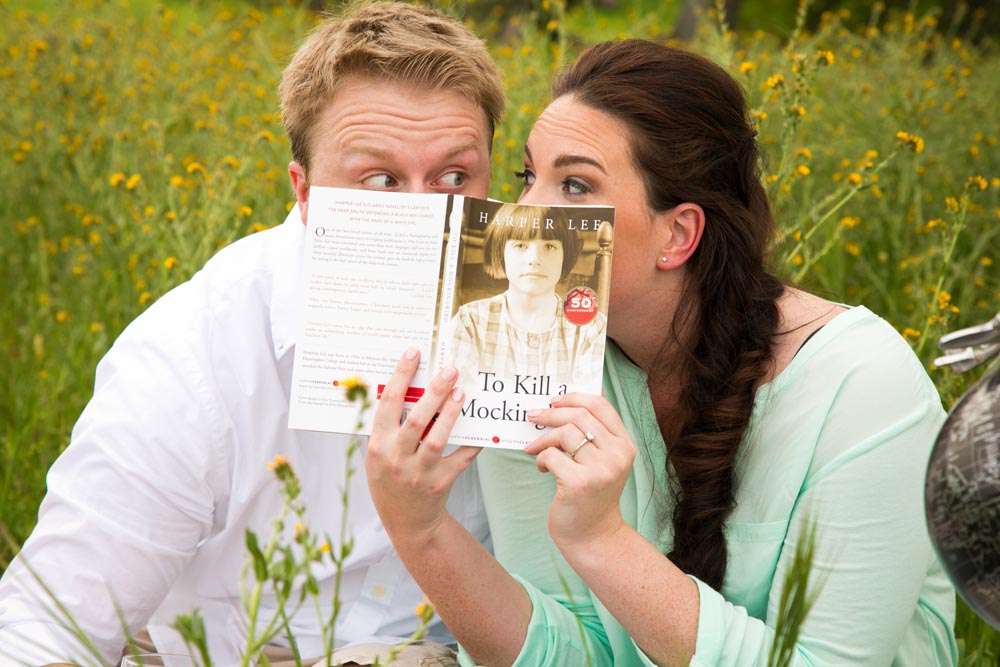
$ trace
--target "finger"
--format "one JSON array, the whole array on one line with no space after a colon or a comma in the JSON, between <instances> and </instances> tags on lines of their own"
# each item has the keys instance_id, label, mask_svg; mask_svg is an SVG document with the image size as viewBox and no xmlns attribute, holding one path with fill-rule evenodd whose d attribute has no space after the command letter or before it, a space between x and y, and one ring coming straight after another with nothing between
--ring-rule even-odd
<instances>
[{"instance_id":1,"label":"finger","mask_svg":"<svg viewBox=\"0 0 1000 667\"><path fill-rule=\"evenodd\" d=\"M626 430L620 416L615 408L604 397L580 392L577 392L556 396L551 400L552 409L563 408L582 408L587 410L613 435L624 435Z\"/></svg>"},{"instance_id":2,"label":"finger","mask_svg":"<svg viewBox=\"0 0 1000 667\"><path fill-rule=\"evenodd\" d=\"M549 429L544 432L525 448L525 452L530 455L536 455L547 448L554 447L561 449L568 452L581 438L585 437L585 433L573 423L569 423L558 427Z\"/></svg>"},{"instance_id":3,"label":"finger","mask_svg":"<svg viewBox=\"0 0 1000 667\"><path fill-rule=\"evenodd\" d=\"M425 468L429 468L439 464L453 427L460 413L465 396L464 390L460 387L453 387L448 394L435 419L424 432L417 451Z\"/></svg>"},{"instance_id":4,"label":"finger","mask_svg":"<svg viewBox=\"0 0 1000 667\"><path fill-rule=\"evenodd\" d=\"M393 374L384 387L378 400L373 419L373 435L384 432L391 432L398 427L404 403L406 392L419 366L419 351L415 348L409 348L403 354Z\"/></svg>"},{"instance_id":5,"label":"finger","mask_svg":"<svg viewBox=\"0 0 1000 667\"><path fill-rule=\"evenodd\" d=\"M577 464L566 455L565 452L557 448L551 447L542 451L536 458L536 468L541 472L548 472L553 474L557 480L565 480L580 474L580 470Z\"/></svg>"},{"instance_id":6,"label":"finger","mask_svg":"<svg viewBox=\"0 0 1000 667\"><path fill-rule=\"evenodd\" d=\"M453 477L456 477L467 469L469 466L482 451L483 447L469 446L461 446L447 456L443 457L443 461L447 463L455 473Z\"/></svg>"},{"instance_id":7,"label":"finger","mask_svg":"<svg viewBox=\"0 0 1000 667\"><path fill-rule=\"evenodd\" d=\"M414 447L429 435L440 420L440 413L449 402L449 397L453 389L458 376L457 370L451 366L447 366L434 376L428 384L423 395L413 406L402 423L400 435L409 442L413 443ZM448 433L452 429L450 424L445 427ZM459 398L459 408L464 396Z\"/></svg>"},{"instance_id":8,"label":"finger","mask_svg":"<svg viewBox=\"0 0 1000 667\"><path fill-rule=\"evenodd\" d=\"M577 446L582 438L593 440L598 438L605 442L610 442L614 437L603 424L586 409L578 407L544 409L539 415L528 418L534 423L551 428L525 450L529 454L541 451L534 445L545 437L553 435L561 441L563 449L568 452Z\"/></svg>"}]
</instances>

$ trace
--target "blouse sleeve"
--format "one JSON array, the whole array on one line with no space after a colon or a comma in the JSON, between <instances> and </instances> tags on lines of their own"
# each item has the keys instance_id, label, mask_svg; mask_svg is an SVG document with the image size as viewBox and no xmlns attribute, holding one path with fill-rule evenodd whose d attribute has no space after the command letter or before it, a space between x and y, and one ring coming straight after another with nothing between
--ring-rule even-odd
<instances>
[{"instance_id":1,"label":"blouse sleeve","mask_svg":"<svg viewBox=\"0 0 1000 667\"><path fill-rule=\"evenodd\" d=\"M553 598L543 593L530 583L516 575L512 575L526 591L532 604L532 613L523 647L512 667L578 667L585 664L594 667L611 667L615 664L607 632L595 614L581 613L581 608L577 606L576 613ZM460 664L464 667L474 667L476 663L465 652L460 651Z\"/></svg>"}]
</instances>

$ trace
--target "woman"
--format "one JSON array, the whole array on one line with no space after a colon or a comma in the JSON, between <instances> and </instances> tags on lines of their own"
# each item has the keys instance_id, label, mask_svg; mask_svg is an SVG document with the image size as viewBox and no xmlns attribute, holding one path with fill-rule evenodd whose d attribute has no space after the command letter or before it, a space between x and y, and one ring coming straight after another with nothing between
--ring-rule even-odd
<instances>
[{"instance_id":1,"label":"woman","mask_svg":"<svg viewBox=\"0 0 1000 667\"><path fill-rule=\"evenodd\" d=\"M564 209L503 204L486 227L483 242L483 269L491 279L507 281L507 289L499 294L462 305L453 317L450 356L453 365L462 370L459 384L468 390L474 389L479 372L489 372L501 377L511 377L515 374L556 377L582 390L599 388L606 319L599 311L591 321L581 325L574 324L564 315L563 298L556 294L556 286L569 276L575 265L583 245L579 232L571 228ZM537 226L513 223L521 219L536 219L541 216L548 224Z\"/></svg>"},{"instance_id":2,"label":"woman","mask_svg":"<svg viewBox=\"0 0 1000 667\"><path fill-rule=\"evenodd\" d=\"M549 428L525 453L543 474L527 479L522 469L485 451L481 472L497 559L478 546L442 508L450 481L476 456L469 448L442 458L442 444L463 398L447 368L400 427L401 398L416 362L405 356L390 383L392 398L379 407L366 461L373 497L396 548L473 661L485 665L763 665L775 638L775 620L783 582L810 520L818 535L811 584L818 595L795 646L795 665L954 665L954 595L931 549L923 518L921 495L924 466L943 414L935 389L905 342L889 326L862 307L846 308L783 285L763 267L774 221L760 180L758 146L741 89L724 70L693 54L646 42L602 44L586 52L554 85L553 101L534 125L526 146L523 203L606 203L616 206L616 249L613 272L604 387L606 398L571 393L532 417ZM441 416L421 441L422 430L439 409ZM537 555L547 547L565 561Z\"/></svg>"}]
</instances>

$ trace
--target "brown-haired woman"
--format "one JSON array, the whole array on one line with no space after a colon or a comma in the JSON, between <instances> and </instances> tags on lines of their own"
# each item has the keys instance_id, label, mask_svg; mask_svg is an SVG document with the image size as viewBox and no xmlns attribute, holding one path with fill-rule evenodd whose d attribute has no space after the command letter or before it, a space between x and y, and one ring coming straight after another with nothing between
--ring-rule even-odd
<instances>
[{"instance_id":1,"label":"brown-haired woman","mask_svg":"<svg viewBox=\"0 0 1000 667\"><path fill-rule=\"evenodd\" d=\"M819 594L799 634L793 665L953 665L958 658L952 630L955 598L925 534L921 491L926 458L944 416L936 391L911 350L890 326L862 307L848 308L783 285L764 266L774 221L760 180L758 147L741 88L724 70L697 55L644 41L601 44L588 51L555 83L553 101L537 121L526 144L523 203L609 203L616 207L614 264L604 387L606 398L569 393L532 418L549 429L520 457L486 451L479 464L497 559L477 545L443 509L450 481L476 454L462 449L442 459L442 444L462 401L448 369L436 378L426 400L399 428L400 400L381 404L367 457L370 486L381 517L402 558L471 658L482 665L764 665L775 638L782 584L812 521L817 537L811 585ZM395 395L402 395L416 362L405 357L392 381ZM442 416L418 445L423 428L439 409Z\"/></svg>"}]
</instances>

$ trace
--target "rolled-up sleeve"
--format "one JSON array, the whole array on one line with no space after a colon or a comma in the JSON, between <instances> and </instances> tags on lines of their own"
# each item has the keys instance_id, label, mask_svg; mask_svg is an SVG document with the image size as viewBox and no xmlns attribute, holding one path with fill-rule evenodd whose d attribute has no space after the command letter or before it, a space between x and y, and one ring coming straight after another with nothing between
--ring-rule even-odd
<instances>
[{"instance_id":1,"label":"rolled-up sleeve","mask_svg":"<svg viewBox=\"0 0 1000 667\"><path fill-rule=\"evenodd\" d=\"M51 468L37 526L0 581L0 654L13 665L73 661L83 665L102 664L69 630L68 613L105 661L116 660L125 642L124 625L134 632L148 620L212 526L214 505L211 479L221 468L212 443L219 440L219 423L210 410L213 402L197 360L180 346L152 346L125 334L98 367L94 395L74 428L70 445Z\"/></svg>"}]
</instances>

